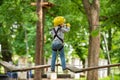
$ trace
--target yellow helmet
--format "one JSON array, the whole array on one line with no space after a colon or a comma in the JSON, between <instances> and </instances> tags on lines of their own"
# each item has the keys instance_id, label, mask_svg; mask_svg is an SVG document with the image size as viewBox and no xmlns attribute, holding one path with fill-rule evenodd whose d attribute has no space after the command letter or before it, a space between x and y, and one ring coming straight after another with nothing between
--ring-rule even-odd
<instances>
[{"instance_id":1,"label":"yellow helmet","mask_svg":"<svg viewBox=\"0 0 120 80\"><path fill-rule=\"evenodd\" d=\"M62 24L65 23L65 18L61 16L57 16L59 17L55 17L53 21L54 25L54 27Z\"/></svg>"}]
</instances>

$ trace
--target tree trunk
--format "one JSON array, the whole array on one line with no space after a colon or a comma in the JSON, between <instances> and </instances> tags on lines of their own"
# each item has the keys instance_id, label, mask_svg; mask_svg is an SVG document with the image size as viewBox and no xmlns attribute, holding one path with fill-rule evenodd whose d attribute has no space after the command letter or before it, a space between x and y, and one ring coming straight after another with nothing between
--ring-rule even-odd
<instances>
[{"instance_id":1,"label":"tree trunk","mask_svg":"<svg viewBox=\"0 0 120 80\"><path fill-rule=\"evenodd\" d=\"M1 33L0 38L1 36L0 42L1 46L0 59L4 61L8 61L6 62L12 61L12 54L11 50L12 50L10 46L11 46L11 45L8 38L10 35L9 36L7 32L6 34L5 28L1 28L3 27L3 24L1 22L0 25L1 32L0 35Z\"/></svg>"},{"instance_id":2,"label":"tree trunk","mask_svg":"<svg viewBox=\"0 0 120 80\"><path fill-rule=\"evenodd\" d=\"M0 39L1 49L0 56L1 60L9 62L10 61L12 61L12 54L10 44L8 39L8 35L5 34L7 33L2 33L4 34L0 36L1 38L5 37L3 38L5 39Z\"/></svg>"},{"instance_id":3,"label":"tree trunk","mask_svg":"<svg viewBox=\"0 0 120 80\"><path fill-rule=\"evenodd\" d=\"M99 23L99 0L92 0L94 1L90 3L89 0L83 0L84 7L87 15L89 26L90 35L89 38L89 45L88 60L88 67L98 66L99 57L100 45L100 36L99 31L97 36L93 36L92 37L91 32L97 30L95 29L99 29L99 25L98 27ZM98 80L98 70L91 70L93 71L88 71L87 76L87 80Z\"/></svg>"},{"instance_id":4,"label":"tree trunk","mask_svg":"<svg viewBox=\"0 0 120 80\"><path fill-rule=\"evenodd\" d=\"M7 62L12 62L12 54L9 41L8 42L8 37L6 36L4 36L4 40L2 39L0 41L1 46L0 59ZM6 70L6 68L4 72L8 71ZM2 35L1 39L2 37L3 37Z\"/></svg>"},{"instance_id":5,"label":"tree trunk","mask_svg":"<svg viewBox=\"0 0 120 80\"><path fill-rule=\"evenodd\" d=\"M12 63L12 54L10 50L12 50L8 47L10 47L8 41L6 42L1 43L1 48L2 46L1 53L3 62L4 61L10 62L11 61Z\"/></svg>"},{"instance_id":6,"label":"tree trunk","mask_svg":"<svg viewBox=\"0 0 120 80\"><path fill-rule=\"evenodd\" d=\"M43 52L44 38L44 24L43 26L44 20L44 12L42 6L39 4L42 2L44 2L44 0L37 0L37 11L38 19L36 31L36 49L35 60L35 64L38 65L42 65L43 63L42 64L43 60ZM41 77L42 73L42 70L40 69L36 69L35 71L34 80L42 80L42 75Z\"/></svg>"}]
</instances>

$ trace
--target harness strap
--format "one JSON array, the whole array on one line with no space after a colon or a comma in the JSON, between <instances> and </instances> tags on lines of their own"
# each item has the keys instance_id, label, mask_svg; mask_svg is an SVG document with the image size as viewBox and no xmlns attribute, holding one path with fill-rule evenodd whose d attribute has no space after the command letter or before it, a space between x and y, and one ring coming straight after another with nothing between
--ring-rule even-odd
<instances>
[{"instance_id":1,"label":"harness strap","mask_svg":"<svg viewBox=\"0 0 120 80\"><path fill-rule=\"evenodd\" d=\"M58 51L61 51L62 50L64 46L62 46ZM55 51L56 51L58 50L56 49L52 49Z\"/></svg>"},{"instance_id":2,"label":"harness strap","mask_svg":"<svg viewBox=\"0 0 120 80\"><path fill-rule=\"evenodd\" d=\"M56 36L60 41L61 39L62 43L64 42L63 39L62 39L57 35L58 31L62 28L60 26L57 30L57 32L54 27L53 29L55 33L54 38L54 40Z\"/></svg>"},{"instance_id":3,"label":"harness strap","mask_svg":"<svg viewBox=\"0 0 120 80\"><path fill-rule=\"evenodd\" d=\"M57 36L58 39L62 41L62 44L64 42L62 38L60 38L57 34L60 29L62 28L60 26L57 30L57 32L54 27L53 29L55 33L54 38L54 40ZM59 51L61 51L62 50L64 46L63 46L59 49L58 50ZM58 51L56 50L58 49L53 49L54 51Z\"/></svg>"}]
</instances>

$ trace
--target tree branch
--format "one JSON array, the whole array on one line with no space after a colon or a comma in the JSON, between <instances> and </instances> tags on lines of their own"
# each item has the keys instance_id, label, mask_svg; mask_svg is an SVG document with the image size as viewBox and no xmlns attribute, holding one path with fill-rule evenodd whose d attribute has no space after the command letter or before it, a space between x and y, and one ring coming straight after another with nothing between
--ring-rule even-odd
<instances>
[{"instance_id":1,"label":"tree branch","mask_svg":"<svg viewBox=\"0 0 120 80\"><path fill-rule=\"evenodd\" d=\"M112 18L120 16L120 13L119 13L112 15L108 17L109 16L100 16L100 21L105 21Z\"/></svg>"},{"instance_id":2,"label":"tree branch","mask_svg":"<svg viewBox=\"0 0 120 80\"><path fill-rule=\"evenodd\" d=\"M91 7L90 6L89 0L82 0L83 3L85 8L87 9Z\"/></svg>"},{"instance_id":3,"label":"tree branch","mask_svg":"<svg viewBox=\"0 0 120 80\"><path fill-rule=\"evenodd\" d=\"M75 0L70 0L77 5L79 10L84 14L85 14L84 10L83 9L82 10L83 6L79 6L81 5Z\"/></svg>"},{"instance_id":4,"label":"tree branch","mask_svg":"<svg viewBox=\"0 0 120 80\"><path fill-rule=\"evenodd\" d=\"M82 0L86 13L89 14L89 13L91 9L90 10L91 6L89 0Z\"/></svg>"}]
</instances>

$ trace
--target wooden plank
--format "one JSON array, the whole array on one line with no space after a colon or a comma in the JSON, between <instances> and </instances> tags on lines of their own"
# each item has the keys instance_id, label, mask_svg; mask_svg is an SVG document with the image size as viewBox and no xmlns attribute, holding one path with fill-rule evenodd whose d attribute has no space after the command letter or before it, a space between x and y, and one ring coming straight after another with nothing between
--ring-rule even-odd
<instances>
[{"instance_id":1,"label":"wooden plank","mask_svg":"<svg viewBox=\"0 0 120 80\"><path fill-rule=\"evenodd\" d=\"M66 68L71 71L75 73L80 70L80 69L72 65L66 65Z\"/></svg>"},{"instance_id":2,"label":"wooden plank","mask_svg":"<svg viewBox=\"0 0 120 80\"><path fill-rule=\"evenodd\" d=\"M11 71L18 68L16 66L4 61L0 61L0 65L1 65L7 69L9 71Z\"/></svg>"},{"instance_id":3,"label":"wooden plank","mask_svg":"<svg viewBox=\"0 0 120 80\"><path fill-rule=\"evenodd\" d=\"M49 2L43 2L39 4L43 7L50 7L54 6L54 4ZM36 6L38 4L34 2L31 3L32 6Z\"/></svg>"},{"instance_id":4,"label":"wooden plank","mask_svg":"<svg viewBox=\"0 0 120 80\"><path fill-rule=\"evenodd\" d=\"M0 65L1 65L7 69L9 71L14 72L21 71L19 72L24 71L36 69L39 69L51 67L51 65L38 65L29 67L25 67L19 68L15 66L10 64L10 63L4 61L0 61ZM61 64L56 64L56 66L59 66Z\"/></svg>"},{"instance_id":5,"label":"wooden plank","mask_svg":"<svg viewBox=\"0 0 120 80\"><path fill-rule=\"evenodd\" d=\"M67 69L75 73L78 73L91 70L98 69L111 67L120 66L120 63L116 63L118 64L114 64L101 66L90 67L81 69L78 68L73 66L74 65L67 65Z\"/></svg>"},{"instance_id":6,"label":"wooden plank","mask_svg":"<svg viewBox=\"0 0 120 80\"><path fill-rule=\"evenodd\" d=\"M0 61L0 65L1 65L7 69L9 71L15 72L18 71L24 71L36 69L39 69L51 67L51 65L40 65L28 67L19 68L14 65L12 65L9 63L4 61ZM80 69L72 65L67 64L69 65L66 65L66 67L67 69L75 73L78 73L91 70L104 68L111 67L120 66L120 63L116 64L114 64L101 66L91 67ZM56 64L56 66L60 66L60 64Z\"/></svg>"}]
</instances>

